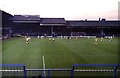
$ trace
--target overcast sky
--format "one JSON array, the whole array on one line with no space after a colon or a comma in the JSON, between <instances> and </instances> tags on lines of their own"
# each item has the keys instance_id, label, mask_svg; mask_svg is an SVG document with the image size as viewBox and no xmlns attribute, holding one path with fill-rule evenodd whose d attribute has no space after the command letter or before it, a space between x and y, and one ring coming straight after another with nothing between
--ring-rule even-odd
<instances>
[{"instance_id":1,"label":"overcast sky","mask_svg":"<svg viewBox=\"0 0 120 78\"><path fill-rule=\"evenodd\" d=\"M99 17L101 18L105 18L110 20L117 19L118 19L118 4L119 0L0 0L0 9L1 9L13 15L16 14L34 15L40 15L40 17L62 17L68 20L72 20L89 19L97 19L97 21Z\"/></svg>"}]
</instances>

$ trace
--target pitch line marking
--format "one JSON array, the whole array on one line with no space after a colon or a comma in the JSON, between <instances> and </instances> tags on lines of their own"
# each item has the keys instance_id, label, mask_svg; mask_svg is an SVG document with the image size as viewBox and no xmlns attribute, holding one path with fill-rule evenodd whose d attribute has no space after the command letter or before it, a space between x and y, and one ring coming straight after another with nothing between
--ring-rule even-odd
<instances>
[{"instance_id":1,"label":"pitch line marking","mask_svg":"<svg viewBox=\"0 0 120 78\"><path fill-rule=\"evenodd\" d=\"M45 67L45 57L43 55L42 59L43 57L43 67L44 71L43 72L44 76L46 76Z\"/></svg>"}]
</instances>

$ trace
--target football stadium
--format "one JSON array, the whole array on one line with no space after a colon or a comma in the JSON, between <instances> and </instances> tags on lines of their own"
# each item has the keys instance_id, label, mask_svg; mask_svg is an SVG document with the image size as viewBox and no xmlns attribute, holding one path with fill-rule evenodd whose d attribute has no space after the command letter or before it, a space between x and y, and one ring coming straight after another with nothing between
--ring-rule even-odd
<instances>
[{"instance_id":1,"label":"football stadium","mask_svg":"<svg viewBox=\"0 0 120 78\"><path fill-rule=\"evenodd\" d=\"M106 19L90 20L66 20L63 18L41 18L40 15L12 15L8 13L1 10L0 11L2 15L2 29L1 27L2 33L1 37L2 43L1 41L2 47L2 52L0 53L2 57L2 64L0 64L2 74L1 78L10 78L8 77L16 78L14 77L21 78L51 78L55 77L76 78L76 77L81 78L90 78L88 77L95 78L93 77L101 78L105 77L106 78L119 78L120 76L120 66L118 61L119 53L119 41L120 33L117 31L120 31L120 21L116 20L111 20L107 21Z\"/></svg>"}]
</instances>

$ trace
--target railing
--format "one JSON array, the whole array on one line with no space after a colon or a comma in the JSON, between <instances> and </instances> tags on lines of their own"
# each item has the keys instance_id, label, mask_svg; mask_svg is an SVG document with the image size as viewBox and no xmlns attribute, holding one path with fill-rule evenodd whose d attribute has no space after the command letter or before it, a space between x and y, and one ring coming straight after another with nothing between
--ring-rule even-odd
<instances>
[{"instance_id":1,"label":"railing","mask_svg":"<svg viewBox=\"0 0 120 78\"><path fill-rule=\"evenodd\" d=\"M5 76L23 76L25 78L27 77L26 65L22 64L0 64L0 68L1 66L2 68L0 71L1 74L2 72L2 77Z\"/></svg>"},{"instance_id":2,"label":"railing","mask_svg":"<svg viewBox=\"0 0 120 78\"><path fill-rule=\"evenodd\" d=\"M0 64L0 68L1 66L2 68L0 71L1 73L2 71L2 77L7 76L11 76L9 77L16 76L26 78L30 77L37 78L35 77L40 78L45 78L60 77L70 78L81 77L81 78L83 77L87 77L91 76L89 77L95 76L99 77L100 76L101 78L105 77L109 77L108 76L112 78L119 78L120 76L120 65L118 64L75 64L71 67L73 68L68 69L70 68L53 69L26 69L26 66L22 64Z\"/></svg>"},{"instance_id":3,"label":"railing","mask_svg":"<svg viewBox=\"0 0 120 78\"><path fill-rule=\"evenodd\" d=\"M75 76L93 76L96 77L94 76L100 77L101 75L101 78L103 77L116 78L120 77L120 65L118 64L74 64L72 70L74 70L72 74L72 78Z\"/></svg>"}]
</instances>

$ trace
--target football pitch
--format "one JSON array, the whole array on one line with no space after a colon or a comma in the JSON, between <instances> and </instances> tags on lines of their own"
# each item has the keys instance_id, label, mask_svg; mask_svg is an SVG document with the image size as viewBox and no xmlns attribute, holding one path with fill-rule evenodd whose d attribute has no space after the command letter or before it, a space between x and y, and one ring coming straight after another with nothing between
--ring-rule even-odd
<instances>
[{"instance_id":1,"label":"football pitch","mask_svg":"<svg viewBox=\"0 0 120 78\"><path fill-rule=\"evenodd\" d=\"M36 37L31 37L30 43L29 44L25 44L25 42L24 38L17 37L8 39L2 41L2 63L5 64L24 64L28 67L26 68L44 68L43 63L45 64L45 68L71 68L73 64L114 64L118 63L118 38L113 38L112 41L109 41L109 39L103 39L103 41L100 41L100 39L98 39L98 44L94 44L95 40L94 38L81 38L77 39L73 38L68 40L69 39L59 39L55 38L55 41L51 43L48 38L39 39Z\"/></svg>"}]
</instances>

